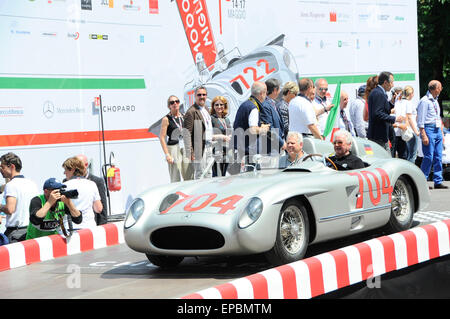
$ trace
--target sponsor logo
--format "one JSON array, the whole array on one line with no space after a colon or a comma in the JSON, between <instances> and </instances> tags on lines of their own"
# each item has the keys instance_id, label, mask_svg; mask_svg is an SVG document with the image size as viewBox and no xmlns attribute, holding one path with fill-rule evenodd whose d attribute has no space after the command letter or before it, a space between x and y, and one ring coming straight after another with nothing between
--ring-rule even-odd
<instances>
[{"instance_id":1,"label":"sponsor logo","mask_svg":"<svg viewBox=\"0 0 450 319\"><path fill-rule=\"evenodd\" d=\"M42 32L41 35L45 37L56 37L57 35L57 33L55 32Z\"/></svg>"},{"instance_id":2,"label":"sponsor logo","mask_svg":"<svg viewBox=\"0 0 450 319\"><path fill-rule=\"evenodd\" d=\"M330 18L330 22L337 22L337 13L335 12L330 12L329 14Z\"/></svg>"},{"instance_id":3,"label":"sponsor logo","mask_svg":"<svg viewBox=\"0 0 450 319\"><path fill-rule=\"evenodd\" d=\"M68 114L79 114L84 113L86 112L85 108L83 108L76 106L55 106L53 102L48 100L44 102L43 107L43 114L47 119L51 119L52 118L57 114L61 115Z\"/></svg>"},{"instance_id":4,"label":"sponsor logo","mask_svg":"<svg viewBox=\"0 0 450 319\"><path fill-rule=\"evenodd\" d=\"M23 107L15 106L3 106L5 107L0 106L0 117L19 117L24 116L24 109Z\"/></svg>"},{"instance_id":5,"label":"sponsor logo","mask_svg":"<svg viewBox=\"0 0 450 319\"><path fill-rule=\"evenodd\" d=\"M81 9L84 10L92 10L92 0L81 0Z\"/></svg>"},{"instance_id":6,"label":"sponsor logo","mask_svg":"<svg viewBox=\"0 0 450 319\"><path fill-rule=\"evenodd\" d=\"M114 8L114 0L102 0L101 2L101 6L105 6L109 8Z\"/></svg>"},{"instance_id":7,"label":"sponsor logo","mask_svg":"<svg viewBox=\"0 0 450 319\"><path fill-rule=\"evenodd\" d=\"M125 4L123 5L123 9L129 11L139 11L141 10L141 6L137 5L135 5L133 0L129 0L129 4Z\"/></svg>"},{"instance_id":8,"label":"sponsor logo","mask_svg":"<svg viewBox=\"0 0 450 319\"><path fill-rule=\"evenodd\" d=\"M105 113L109 113L128 112L135 112L136 110L136 106L134 105L103 105L102 107L102 111Z\"/></svg>"},{"instance_id":9,"label":"sponsor logo","mask_svg":"<svg viewBox=\"0 0 450 319\"><path fill-rule=\"evenodd\" d=\"M149 0L149 13L152 14L158 14L159 12L158 0Z\"/></svg>"},{"instance_id":10,"label":"sponsor logo","mask_svg":"<svg viewBox=\"0 0 450 319\"><path fill-rule=\"evenodd\" d=\"M108 35L94 34L90 34L89 37L90 39L97 40L108 40Z\"/></svg>"},{"instance_id":11,"label":"sponsor logo","mask_svg":"<svg viewBox=\"0 0 450 319\"><path fill-rule=\"evenodd\" d=\"M67 37L71 39L78 40L80 35L79 32L75 32L73 33L67 33Z\"/></svg>"}]
</instances>

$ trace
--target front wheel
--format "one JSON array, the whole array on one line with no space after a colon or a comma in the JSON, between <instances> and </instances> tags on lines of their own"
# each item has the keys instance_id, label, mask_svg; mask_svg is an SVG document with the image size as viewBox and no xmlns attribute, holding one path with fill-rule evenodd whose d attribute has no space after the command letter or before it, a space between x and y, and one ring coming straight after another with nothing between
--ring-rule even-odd
<instances>
[{"instance_id":1,"label":"front wheel","mask_svg":"<svg viewBox=\"0 0 450 319\"><path fill-rule=\"evenodd\" d=\"M147 257L150 262L156 266L163 268L171 268L175 267L183 261L184 257L178 256L174 256L156 255L146 254Z\"/></svg>"},{"instance_id":2,"label":"front wheel","mask_svg":"<svg viewBox=\"0 0 450 319\"><path fill-rule=\"evenodd\" d=\"M290 263L302 259L306 253L309 241L309 223L306 209L301 202L294 200L290 200L284 204L279 217L277 228L276 240L273 248L266 253L266 257L271 264L276 265L280 265Z\"/></svg>"},{"instance_id":3,"label":"front wheel","mask_svg":"<svg viewBox=\"0 0 450 319\"><path fill-rule=\"evenodd\" d=\"M389 221L385 228L389 232L400 232L409 229L411 226L413 221L414 207L414 199L413 195L412 188L407 180L403 177L399 177L394 186L392 196L391 209L391 213Z\"/></svg>"}]
</instances>

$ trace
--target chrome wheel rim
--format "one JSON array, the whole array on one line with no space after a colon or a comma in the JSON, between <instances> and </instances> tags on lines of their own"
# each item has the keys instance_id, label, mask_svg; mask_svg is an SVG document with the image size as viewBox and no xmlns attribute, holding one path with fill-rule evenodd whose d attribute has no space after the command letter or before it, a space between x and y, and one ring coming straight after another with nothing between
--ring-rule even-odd
<instances>
[{"instance_id":1,"label":"chrome wheel rim","mask_svg":"<svg viewBox=\"0 0 450 319\"><path fill-rule=\"evenodd\" d=\"M295 254L302 250L305 238L305 222L302 214L299 208L295 206L288 206L283 212L281 217L280 226L280 231L281 241L283 246L285 250L291 254Z\"/></svg>"},{"instance_id":2,"label":"chrome wheel rim","mask_svg":"<svg viewBox=\"0 0 450 319\"><path fill-rule=\"evenodd\" d=\"M409 220L412 211L411 207L410 196L408 191L407 186L402 180L398 180L395 185L392 195L392 209L391 207L392 212L395 217L399 222L403 223Z\"/></svg>"}]
</instances>

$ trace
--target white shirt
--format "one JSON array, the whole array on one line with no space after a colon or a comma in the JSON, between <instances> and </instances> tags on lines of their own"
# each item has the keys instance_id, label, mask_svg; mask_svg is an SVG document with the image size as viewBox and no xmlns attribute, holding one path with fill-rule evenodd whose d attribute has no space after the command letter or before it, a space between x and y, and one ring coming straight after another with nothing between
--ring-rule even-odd
<instances>
[{"instance_id":1,"label":"white shirt","mask_svg":"<svg viewBox=\"0 0 450 319\"><path fill-rule=\"evenodd\" d=\"M288 109L289 109L289 131L296 131L301 133L312 134L308 127L308 125L315 124L317 123L314 106L311 101L306 98L302 96L297 96L290 101Z\"/></svg>"},{"instance_id":2,"label":"white shirt","mask_svg":"<svg viewBox=\"0 0 450 319\"><path fill-rule=\"evenodd\" d=\"M396 101L394 109L396 117L399 116L401 116L406 117L407 111L407 100L403 99ZM401 129L399 128L394 128L396 136L401 136ZM401 123L405 123L405 120L404 122Z\"/></svg>"},{"instance_id":3,"label":"white shirt","mask_svg":"<svg viewBox=\"0 0 450 319\"><path fill-rule=\"evenodd\" d=\"M82 213L82 223L74 226L74 227L79 228L96 227L95 217L95 213L93 209L93 204L95 200L100 200L99 192L95 182L88 180L85 178L77 178L75 177L63 183L67 186L66 190L70 190L77 189L79 194L78 199L71 199L76 208Z\"/></svg>"},{"instance_id":4,"label":"white shirt","mask_svg":"<svg viewBox=\"0 0 450 319\"><path fill-rule=\"evenodd\" d=\"M412 114L413 129L415 128L418 132L417 123L417 109L415 105L413 104L411 100L409 100L405 99L406 107L406 114Z\"/></svg>"},{"instance_id":5,"label":"white shirt","mask_svg":"<svg viewBox=\"0 0 450 319\"><path fill-rule=\"evenodd\" d=\"M321 134L323 134L324 130L325 129L328 117L329 112L325 112L317 116L318 126L319 129ZM316 111L322 111L324 107L325 106L329 106L327 105L331 104L327 99L321 103L319 101L317 97L312 102L314 107Z\"/></svg>"},{"instance_id":6,"label":"white shirt","mask_svg":"<svg viewBox=\"0 0 450 319\"><path fill-rule=\"evenodd\" d=\"M29 215L30 217L29 208L31 199L36 196L40 194L38 188L34 182L26 178L20 177L15 177L9 182L5 185L4 194L5 202L7 197L12 197L16 198L16 208L15 212L11 215L6 214L6 220L5 227L26 227L29 223Z\"/></svg>"},{"instance_id":7,"label":"white shirt","mask_svg":"<svg viewBox=\"0 0 450 319\"><path fill-rule=\"evenodd\" d=\"M213 131L212 122L210 115L207 110L206 107L200 107L200 110L204 120L205 124L205 140L211 142L212 140Z\"/></svg>"},{"instance_id":8,"label":"white shirt","mask_svg":"<svg viewBox=\"0 0 450 319\"><path fill-rule=\"evenodd\" d=\"M366 138L366 129L368 125L368 123L363 120L363 113L365 105L365 101L360 97L356 97L358 98L351 100L350 104L348 107L349 118L353 125L355 131L358 137Z\"/></svg>"}]
</instances>

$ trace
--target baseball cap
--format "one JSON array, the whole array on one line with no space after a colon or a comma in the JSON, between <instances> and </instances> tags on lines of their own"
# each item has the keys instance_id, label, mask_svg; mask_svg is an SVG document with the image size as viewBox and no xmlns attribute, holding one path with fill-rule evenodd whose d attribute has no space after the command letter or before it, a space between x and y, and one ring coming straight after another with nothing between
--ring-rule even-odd
<instances>
[{"instance_id":1,"label":"baseball cap","mask_svg":"<svg viewBox=\"0 0 450 319\"><path fill-rule=\"evenodd\" d=\"M43 186L43 189L58 189L62 187L66 187L67 186L61 183L57 180L54 178L50 178L46 180Z\"/></svg>"},{"instance_id":2,"label":"baseball cap","mask_svg":"<svg viewBox=\"0 0 450 319\"><path fill-rule=\"evenodd\" d=\"M366 85L363 85L359 87L358 90L358 95L364 94L365 93Z\"/></svg>"}]
</instances>

